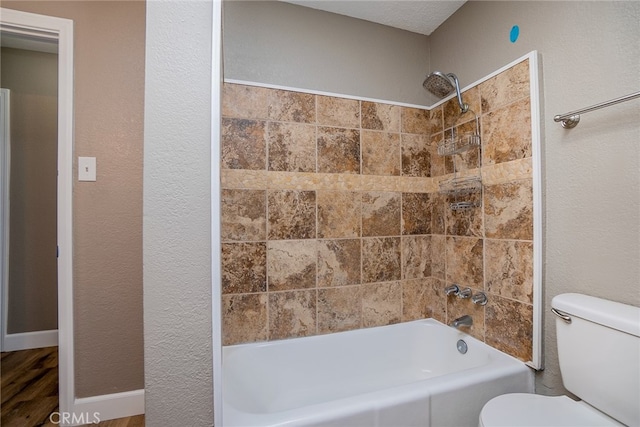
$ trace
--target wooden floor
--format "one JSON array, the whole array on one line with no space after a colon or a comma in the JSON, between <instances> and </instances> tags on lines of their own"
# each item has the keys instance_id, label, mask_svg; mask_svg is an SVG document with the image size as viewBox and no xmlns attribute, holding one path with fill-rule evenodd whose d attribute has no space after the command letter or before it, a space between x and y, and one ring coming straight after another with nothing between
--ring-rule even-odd
<instances>
[{"instance_id":1,"label":"wooden floor","mask_svg":"<svg viewBox=\"0 0 640 427\"><path fill-rule=\"evenodd\" d=\"M58 355L57 346L37 349L1 353L0 367L1 373L1 387L0 391L1 401L1 414L0 425L4 427L17 427L56 426L50 418L51 414L58 411ZM104 421L94 425L105 427L144 427L144 415L114 420ZM53 421L60 419L55 415Z\"/></svg>"}]
</instances>

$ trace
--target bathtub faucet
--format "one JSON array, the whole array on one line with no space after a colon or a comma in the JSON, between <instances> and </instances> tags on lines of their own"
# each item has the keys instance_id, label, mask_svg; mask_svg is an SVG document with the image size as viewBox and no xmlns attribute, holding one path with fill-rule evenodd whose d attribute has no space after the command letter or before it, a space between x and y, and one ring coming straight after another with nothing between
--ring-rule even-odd
<instances>
[{"instance_id":1,"label":"bathtub faucet","mask_svg":"<svg viewBox=\"0 0 640 427\"><path fill-rule=\"evenodd\" d=\"M459 329L461 327L471 327L473 323L473 321L472 317L468 315L464 315L454 320L449 325Z\"/></svg>"}]
</instances>

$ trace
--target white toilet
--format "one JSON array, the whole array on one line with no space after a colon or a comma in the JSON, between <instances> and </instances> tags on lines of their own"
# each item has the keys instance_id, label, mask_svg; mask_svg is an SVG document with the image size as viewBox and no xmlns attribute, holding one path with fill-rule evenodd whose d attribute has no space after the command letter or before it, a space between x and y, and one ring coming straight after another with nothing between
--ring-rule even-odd
<instances>
[{"instance_id":1,"label":"white toilet","mask_svg":"<svg viewBox=\"0 0 640 427\"><path fill-rule=\"evenodd\" d=\"M482 409L479 421L480 427L515 426L553 427L570 426L640 426L640 308L580 294L561 294L552 299L553 312L558 316L556 321L558 353L564 387L582 400L576 401L566 396L553 397L521 393L501 395L489 401Z\"/></svg>"}]
</instances>

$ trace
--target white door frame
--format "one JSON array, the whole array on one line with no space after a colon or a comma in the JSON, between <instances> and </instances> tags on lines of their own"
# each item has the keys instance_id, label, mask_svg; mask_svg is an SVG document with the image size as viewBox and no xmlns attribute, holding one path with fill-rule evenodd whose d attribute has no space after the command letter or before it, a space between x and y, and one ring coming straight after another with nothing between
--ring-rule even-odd
<instances>
[{"instance_id":1,"label":"white door frame","mask_svg":"<svg viewBox=\"0 0 640 427\"><path fill-rule=\"evenodd\" d=\"M2 239L0 246L0 319L1 324L0 335L0 351L4 351L5 345L4 343L7 332L7 311L6 306L7 302L8 290L9 238L9 214L10 210L9 203L10 169L10 159L11 155L10 146L10 91L7 89L0 89L0 127L2 134L2 138L0 148L0 202L0 235Z\"/></svg>"},{"instance_id":2,"label":"white door frame","mask_svg":"<svg viewBox=\"0 0 640 427\"><path fill-rule=\"evenodd\" d=\"M59 362L59 412L73 412L75 400L73 326L73 266L72 221L73 159L73 24L72 20L0 8L0 24L3 32L39 39L58 40L58 169L57 192L57 233L58 255L58 340Z\"/></svg>"},{"instance_id":3,"label":"white door frame","mask_svg":"<svg viewBox=\"0 0 640 427\"><path fill-rule=\"evenodd\" d=\"M222 427L222 418L223 404L222 395L223 391L222 382L222 340L221 265L221 197L220 180L221 136L221 95L223 82L222 29L222 0L213 0L212 15L212 53L211 76L212 80L211 93L211 228L212 315L212 342L214 425Z\"/></svg>"}]
</instances>

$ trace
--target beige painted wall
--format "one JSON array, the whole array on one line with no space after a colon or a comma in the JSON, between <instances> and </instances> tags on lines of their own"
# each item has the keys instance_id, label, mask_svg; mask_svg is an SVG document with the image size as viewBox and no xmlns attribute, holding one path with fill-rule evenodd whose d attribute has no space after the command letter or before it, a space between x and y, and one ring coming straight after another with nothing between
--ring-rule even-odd
<instances>
[{"instance_id":1,"label":"beige painted wall","mask_svg":"<svg viewBox=\"0 0 640 427\"><path fill-rule=\"evenodd\" d=\"M227 0L224 4L224 77L306 89L320 90L340 94L425 105L430 105L436 100L422 88L421 83L429 67L428 57L429 45L427 36L344 16L277 1L261 1Z\"/></svg>"},{"instance_id":2,"label":"beige painted wall","mask_svg":"<svg viewBox=\"0 0 640 427\"><path fill-rule=\"evenodd\" d=\"M532 50L539 51L542 67L542 107L545 232L544 237L544 341L546 368L537 378L537 392L544 394L563 394L557 358L554 318L549 311L552 297L561 293L578 292L640 306L640 156L638 108L640 101L636 100L583 115L581 123L575 129L566 130L553 121L553 116L635 92L640 88L640 37L637 30L640 19L640 2L477 2L467 3L430 36L432 68L456 73L464 86ZM517 24L520 28L520 38L515 44L509 41L510 28Z\"/></svg>"},{"instance_id":3,"label":"beige painted wall","mask_svg":"<svg viewBox=\"0 0 640 427\"><path fill-rule=\"evenodd\" d=\"M7 328L9 334L57 329L56 188L57 150L57 55L55 54L8 48L1 48L0 86L11 90L11 162L10 193L10 241Z\"/></svg>"},{"instance_id":4,"label":"beige painted wall","mask_svg":"<svg viewBox=\"0 0 640 427\"><path fill-rule=\"evenodd\" d=\"M74 109L74 156L95 156L97 160L97 182L74 182L73 204L74 274L74 339L76 395L82 397L121 392L143 388L142 221L142 177L145 32L145 3L141 1L39 1L2 1L2 7L70 19L74 20Z\"/></svg>"}]
</instances>

